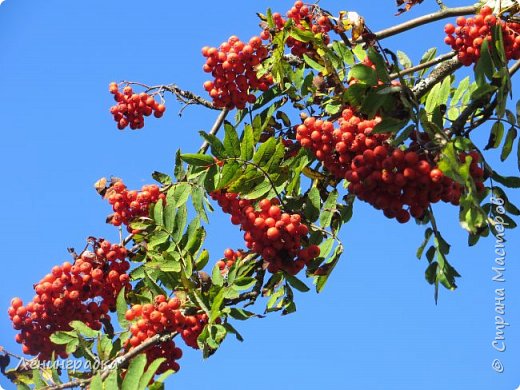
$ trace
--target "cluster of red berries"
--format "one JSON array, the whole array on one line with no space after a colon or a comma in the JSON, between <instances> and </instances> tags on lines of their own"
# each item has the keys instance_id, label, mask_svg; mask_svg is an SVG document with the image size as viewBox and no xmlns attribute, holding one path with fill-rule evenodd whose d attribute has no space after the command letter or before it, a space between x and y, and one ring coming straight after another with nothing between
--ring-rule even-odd
<instances>
[{"instance_id":1,"label":"cluster of red berries","mask_svg":"<svg viewBox=\"0 0 520 390\"><path fill-rule=\"evenodd\" d=\"M117 127L121 130L129 126L132 130L144 128L144 117L152 114L157 118L162 117L166 109L165 105L156 101L154 97L144 92L138 94L133 91L132 87L126 85L120 93L117 83L113 82L109 84L109 92L114 94L114 100L118 103L110 108L110 111L117 123Z\"/></svg>"},{"instance_id":2,"label":"cluster of red berries","mask_svg":"<svg viewBox=\"0 0 520 390\"><path fill-rule=\"evenodd\" d=\"M442 200L454 204L458 204L463 190L462 186L446 176L430 161L430 157L422 149L418 138L405 150L393 147L386 142L390 138L388 134L372 134L373 128L382 120L378 117L367 121L356 115L351 109L347 108L342 112L342 116L338 121L339 127L334 128L334 123L312 117L306 118L303 124L298 126L296 138L302 146L311 150L330 173L339 179L346 179L349 183L349 191L360 199L369 203L377 209L382 209L387 218L395 218L401 223L407 222L411 215L416 218L421 218L430 204ZM472 174L476 181L478 189L482 189L483 170L478 165L478 153L472 153ZM462 160L466 155L460 155Z\"/></svg>"},{"instance_id":3,"label":"cluster of red berries","mask_svg":"<svg viewBox=\"0 0 520 390\"><path fill-rule=\"evenodd\" d=\"M242 258L243 258L244 254L242 251L235 251L229 248L227 248L224 252L224 256L225 260L219 260L216 264L219 268L222 274L224 274L234 265L236 261Z\"/></svg>"},{"instance_id":4,"label":"cluster of red berries","mask_svg":"<svg viewBox=\"0 0 520 390\"><path fill-rule=\"evenodd\" d=\"M67 331L71 329L69 325L71 321L78 320L83 322L93 329L97 330L101 329L101 319L109 317L107 313L111 310L115 310L115 302L118 294L122 288L131 289L128 273L129 264L126 260L127 252L126 248L118 245L113 245L104 240L92 240L94 252L85 251L75 260L74 264L65 261L61 266L54 266L50 272L34 286L36 294L31 302L24 306L21 298L13 298L8 312L14 328L21 331L16 336L16 341L22 344L22 350L24 354L37 355L40 360L49 360L54 352L59 356L63 358L67 357L64 346L55 344L50 341L50 335L57 331Z\"/></svg>"},{"instance_id":5,"label":"cluster of red berries","mask_svg":"<svg viewBox=\"0 0 520 390\"><path fill-rule=\"evenodd\" d=\"M269 272L274 273L282 270L294 275L296 274L313 259L319 256L320 250L317 245L310 245L306 248L302 248L302 238L308 235L309 230L306 224L302 223L300 214L283 213L279 205L278 199L262 199L258 204L260 210L255 210L251 201L239 198L238 194L221 191L211 192L211 197L216 200L224 212L231 214L231 220L233 224L240 225L242 230L245 231L244 237L247 248L262 256L267 263Z\"/></svg>"},{"instance_id":6,"label":"cluster of red berries","mask_svg":"<svg viewBox=\"0 0 520 390\"><path fill-rule=\"evenodd\" d=\"M115 226L119 226L122 224L128 225L134 218L148 216L150 205L155 203L161 199L165 201L165 194L160 192L158 185L144 185L140 191L134 190L128 191L126 185L121 181L117 181L111 185L107 194L107 198L113 209L114 213L109 218L109 222Z\"/></svg>"},{"instance_id":7,"label":"cluster of red berries","mask_svg":"<svg viewBox=\"0 0 520 390\"><path fill-rule=\"evenodd\" d=\"M235 108L244 109L247 103L254 103L257 97L252 93L257 90L266 91L274 81L270 73L258 77L256 68L269 54L267 47L262 44L262 40L256 36L251 38L248 43L242 42L237 36L231 36L228 41L221 44L219 48L205 46L202 50L203 56L207 58L202 70L214 76L214 81L206 81L203 86L213 100L215 106L221 108Z\"/></svg>"},{"instance_id":8,"label":"cluster of red berries","mask_svg":"<svg viewBox=\"0 0 520 390\"><path fill-rule=\"evenodd\" d=\"M502 30L505 53L507 59L520 59L520 24L513 22L506 22L492 14L492 9L488 6L484 6L474 18L466 18L461 16L456 19L456 26L450 23L445 25L444 29L446 34L445 43L451 46L453 50L457 51L457 55L460 62L466 66L468 66L478 61L482 44L485 40L492 42L492 32L495 25L499 24Z\"/></svg>"},{"instance_id":9,"label":"cluster of red berries","mask_svg":"<svg viewBox=\"0 0 520 390\"><path fill-rule=\"evenodd\" d=\"M126 313L125 318L129 321L135 321L130 327L132 337L127 340L126 347L130 349L139 345L148 339L158 334L178 332L188 346L198 349L197 339L208 321L208 316L204 313L199 313L192 315L184 315L181 310L181 302L178 297L168 299L163 295L159 295L154 298L154 303L140 304L133 305ZM147 351L148 361L151 362L160 354L168 359L160 366L160 371L163 372L170 368L176 371L179 371L179 365L174 361L182 358L182 349L176 348L174 342L168 342L159 344ZM164 353L170 351L169 355Z\"/></svg>"},{"instance_id":10,"label":"cluster of red berries","mask_svg":"<svg viewBox=\"0 0 520 390\"><path fill-rule=\"evenodd\" d=\"M334 28L329 17L323 14L318 6L312 5L306 5L301 1L296 1L291 9L287 13L287 18L292 19L296 28L303 31L311 31L315 34L322 34L323 43L327 44L331 41L328 32ZM286 42L293 55L300 57L305 54L313 51L312 43L308 42L303 42L293 37L289 37ZM286 20L282 17L280 13L273 13L272 17L277 30L281 30L285 27ZM271 39L271 34L267 28L260 35L262 39L267 40Z\"/></svg>"}]
</instances>

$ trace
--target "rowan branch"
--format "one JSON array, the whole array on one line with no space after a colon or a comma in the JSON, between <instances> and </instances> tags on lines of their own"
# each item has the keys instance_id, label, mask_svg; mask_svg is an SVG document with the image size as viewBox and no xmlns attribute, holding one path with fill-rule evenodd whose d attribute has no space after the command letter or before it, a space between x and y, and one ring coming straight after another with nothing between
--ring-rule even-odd
<instances>
[{"instance_id":1,"label":"rowan branch","mask_svg":"<svg viewBox=\"0 0 520 390\"><path fill-rule=\"evenodd\" d=\"M467 6L463 7L445 8L440 11L422 16L380 31L374 33L375 38L381 40L398 34L405 31L443 19L451 17L467 15L476 13L478 7L474 6ZM356 43L362 43L364 38L359 38Z\"/></svg>"},{"instance_id":2,"label":"rowan branch","mask_svg":"<svg viewBox=\"0 0 520 390\"><path fill-rule=\"evenodd\" d=\"M418 71L438 64L453 58L456 54L455 52L451 52L439 56L429 61L401 70L401 71L390 74L390 79L396 79L403 76L414 73Z\"/></svg>"},{"instance_id":3,"label":"rowan branch","mask_svg":"<svg viewBox=\"0 0 520 390\"><path fill-rule=\"evenodd\" d=\"M175 84L163 85L150 86L143 83L130 81L122 81L123 84L133 85L137 85L145 88L147 93L152 92L161 93L162 91L166 91L174 94L181 103L189 105L192 104L198 104L214 110L223 110L220 108L215 107L213 103L197 95L190 91L184 90L179 87Z\"/></svg>"},{"instance_id":4,"label":"rowan branch","mask_svg":"<svg viewBox=\"0 0 520 390\"><path fill-rule=\"evenodd\" d=\"M458 70L462 65L457 58L452 58L442 63L436 68L424 79L420 81L417 85L412 88L413 93L418 101L423 96L436 84L442 81L446 77Z\"/></svg>"},{"instance_id":5,"label":"rowan branch","mask_svg":"<svg viewBox=\"0 0 520 390\"><path fill-rule=\"evenodd\" d=\"M179 101L183 103L188 105L193 104L198 104L214 110L222 110L221 108L215 107L213 103L195 94L190 91L180 89L177 85L173 84L169 84L171 85L162 86L162 89L172 93L176 96Z\"/></svg>"},{"instance_id":6,"label":"rowan branch","mask_svg":"<svg viewBox=\"0 0 520 390\"><path fill-rule=\"evenodd\" d=\"M102 381L108 377L112 371L125 366L129 363L130 360L155 344L166 342L174 338L179 333L176 332L163 335L158 334L148 339L141 344L121 356L117 357L111 362L107 362L107 367L99 371L100 376ZM91 382L95 376L94 374L92 377L85 379L72 381L58 385L44 387L43 390L58 390L85 386Z\"/></svg>"}]
</instances>

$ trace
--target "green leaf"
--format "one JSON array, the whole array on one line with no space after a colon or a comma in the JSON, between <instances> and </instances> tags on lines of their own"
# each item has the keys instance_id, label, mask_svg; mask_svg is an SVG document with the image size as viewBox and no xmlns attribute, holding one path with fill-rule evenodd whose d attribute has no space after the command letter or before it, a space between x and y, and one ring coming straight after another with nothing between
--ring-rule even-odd
<instances>
[{"instance_id":1,"label":"green leaf","mask_svg":"<svg viewBox=\"0 0 520 390\"><path fill-rule=\"evenodd\" d=\"M92 379L90 383L89 389L92 390L103 390L103 385L100 373L97 373Z\"/></svg>"},{"instance_id":2,"label":"green leaf","mask_svg":"<svg viewBox=\"0 0 520 390\"><path fill-rule=\"evenodd\" d=\"M254 286L256 282L256 279L252 277L242 277L235 280L232 286L233 289L238 290L246 290Z\"/></svg>"},{"instance_id":3,"label":"green leaf","mask_svg":"<svg viewBox=\"0 0 520 390\"><path fill-rule=\"evenodd\" d=\"M312 187L307 195L305 201L305 205L304 212L305 216L308 221L313 222L319 218L320 214L320 210L321 200L319 191L316 187Z\"/></svg>"},{"instance_id":4,"label":"green leaf","mask_svg":"<svg viewBox=\"0 0 520 390\"><path fill-rule=\"evenodd\" d=\"M310 288L303 282L294 276L290 275L291 274L286 274L285 277L289 284L296 289L301 292L306 292L310 290Z\"/></svg>"},{"instance_id":5,"label":"green leaf","mask_svg":"<svg viewBox=\"0 0 520 390\"><path fill-rule=\"evenodd\" d=\"M520 188L520 178L515 176L508 176L506 177L502 176L495 171L492 171L492 178L499 183L509 188Z\"/></svg>"},{"instance_id":6,"label":"green leaf","mask_svg":"<svg viewBox=\"0 0 520 390\"><path fill-rule=\"evenodd\" d=\"M227 288L221 288L217 294L214 298L212 303L211 305L209 322L212 323L219 317L221 316L221 307L224 301Z\"/></svg>"},{"instance_id":7,"label":"green leaf","mask_svg":"<svg viewBox=\"0 0 520 390\"><path fill-rule=\"evenodd\" d=\"M468 90L469 84L470 84L469 75L462 80L461 81L455 91L451 100L451 106L458 104L461 98Z\"/></svg>"},{"instance_id":8,"label":"green leaf","mask_svg":"<svg viewBox=\"0 0 520 390\"><path fill-rule=\"evenodd\" d=\"M435 57L437 53L437 48L434 47L427 50L423 55L420 61L420 64L430 61L435 58ZM422 77L428 70L428 68L424 68L426 69L422 69L419 73L419 77Z\"/></svg>"},{"instance_id":9,"label":"green leaf","mask_svg":"<svg viewBox=\"0 0 520 390\"><path fill-rule=\"evenodd\" d=\"M81 335L88 338L97 338L100 332L96 331L89 327L84 323L80 321L72 321L69 325Z\"/></svg>"},{"instance_id":10,"label":"green leaf","mask_svg":"<svg viewBox=\"0 0 520 390\"><path fill-rule=\"evenodd\" d=\"M212 134L209 134L203 131L199 131L199 133L203 139L208 142L211 148L211 151L212 155L220 159L223 158L227 157L223 143L216 136Z\"/></svg>"},{"instance_id":11,"label":"green leaf","mask_svg":"<svg viewBox=\"0 0 520 390\"><path fill-rule=\"evenodd\" d=\"M219 268L216 264L213 268L212 273L212 280L213 284L220 287L223 286L224 280Z\"/></svg>"},{"instance_id":12,"label":"green leaf","mask_svg":"<svg viewBox=\"0 0 520 390\"><path fill-rule=\"evenodd\" d=\"M119 293L116 300L116 306L117 316L119 324L122 329L125 329L129 327L129 323L127 319L126 321L125 314L128 309L128 305L125 298L125 287L123 287Z\"/></svg>"},{"instance_id":13,"label":"green leaf","mask_svg":"<svg viewBox=\"0 0 520 390\"><path fill-rule=\"evenodd\" d=\"M489 49L488 41L485 39L481 46L479 59L474 69L475 73L475 79L478 85L486 85L487 81L492 79L494 71L494 67L493 63Z\"/></svg>"},{"instance_id":14,"label":"green leaf","mask_svg":"<svg viewBox=\"0 0 520 390\"><path fill-rule=\"evenodd\" d=\"M506 137L502 151L500 157L501 161L505 161L508 157L510 154L512 150L514 141L515 140L517 136L517 131L516 129L513 125L508 131Z\"/></svg>"},{"instance_id":15,"label":"green leaf","mask_svg":"<svg viewBox=\"0 0 520 390\"><path fill-rule=\"evenodd\" d=\"M256 185L256 187L252 189L252 191L241 195L245 199L257 199L262 197L266 194L271 191L272 187L271 183L267 180L265 180Z\"/></svg>"},{"instance_id":16,"label":"green leaf","mask_svg":"<svg viewBox=\"0 0 520 390\"><path fill-rule=\"evenodd\" d=\"M253 129L250 125L246 125L244 129L243 136L240 147L241 147L241 152L240 156L241 160L245 161L249 161L253 157L254 151L254 136Z\"/></svg>"},{"instance_id":17,"label":"green leaf","mask_svg":"<svg viewBox=\"0 0 520 390\"><path fill-rule=\"evenodd\" d=\"M429 264L425 272L425 277L429 284L434 284L436 280L437 270L438 264L437 262L433 262Z\"/></svg>"},{"instance_id":18,"label":"green leaf","mask_svg":"<svg viewBox=\"0 0 520 390\"><path fill-rule=\"evenodd\" d=\"M203 167L209 166L215 164L215 162L212 156L203 154L181 154L181 159L187 163L194 166L205 166Z\"/></svg>"},{"instance_id":19,"label":"green leaf","mask_svg":"<svg viewBox=\"0 0 520 390\"><path fill-rule=\"evenodd\" d=\"M326 228L330 226L332 218L333 213L335 212L336 204L338 198L338 194L337 190L333 190L329 195L323 206L321 214L319 218L320 224L321 227Z\"/></svg>"},{"instance_id":20,"label":"green leaf","mask_svg":"<svg viewBox=\"0 0 520 390\"><path fill-rule=\"evenodd\" d=\"M184 204L178 208L175 216L175 220L173 224L173 228L171 236L174 242L179 242L179 241L186 226L188 217L187 205Z\"/></svg>"},{"instance_id":21,"label":"green leaf","mask_svg":"<svg viewBox=\"0 0 520 390\"><path fill-rule=\"evenodd\" d=\"M487 144L484 149L485 150L491 149L492 148L497 148L501 144L504 133L504 125L502 121L496 121L493 125L491 129L490 136Z\"/></svg>"},{"instance_id":22,"label":"green leaf","mask_svg":"<svg viewBox=\"0 0 520 390\"><path fill-rule=\"evenodd\" d=\"M185 182L181 182L176 184L168 191L167 200L167 204L171 202L174 207L177 208L181 206L186 203L189 197L191 190L191 185Z\"/></svg>"},{"instance_id":23,"label":"green leaf","mask_svg":"<svg viewBox=\"0 0 520 390\"><path fill-rule=\"evenodd\" d=\"M199 271L203 269L207 264L209 260L209 252L205 249L204 249L199 256L195 262L194 266L195 270Z\"/></svg>"},{"instance_id":24,"label":"green leaf","mask_svg":"<svg viewBox=\"0 0 520 390\"><path fill-rule=\"evenodd\" d=\"M231 309L230 307L229 315L233 318L239 320L246 320L252 317L256 316L256 314L252 312L245 310L241 308L232 307Z\"/></svg>"},{"instance_id":25,"label":"green leaf","mask_svg":"<svg viewBox=\"0 0 520 390\"><path fill-rule=\"evenodd\" d=\"M33 370L32 371L33 376L32 374L33 381L35 385L35 389L40 389L46 387L46 384L41 375L39 370L37 369L35 369Z\"/></svg>"},{"instance_id":26,"label":"green leaf","mask_svg":"<svg viewBox=\"0 0 520 390\"><path fill-rule=\"evenodd\" d=\"M195 185L192 189L192 201L195 211L196 211L199 218L207 223L208 222L209 222L206 211L204 205L204 190L200 187Z\"/></svg>"},{"instance_id":27,"label":"green leaf","mask_svg":"<svg viewBox=\"0 0 520 390\"><path fill-rule=\"evenodd\" d=\"M397 57L399 61L399 62L404 69L412 67L412 63L409 57L403 52L399 50L397 50Z\"/></svg>"},{"instance_id":28,"label":"green leaf","mask_svg":"<svg viewBox=\"0 0 520 390\"><path fill-rule=\"evenodd\" d=\"M352 50L357 59L361 62L364 61L367 56L367 54L365 50L363 49L363 45L355 45Z\"/></svg>"},{"instance_id":29,"label":"green leaf","mask_svg":"<svg viewBox=\"0 0 520 390\"><path fill-rule=\"evenodd\" d=\"M378 84L378 79L376 71L372 68L368 66L361 64L355 64L351 69L348 76L349 79L355 79L362 83L370 86L374 86Z\"/></svg>"},{"instance_id":30,"label":"green leaf","mask_svg":"<svg viewBox=\"0 0 520 390\"><path fill-rule=\"evenodd\" d=\"M159 378L155 380L153 384L149 387L149 390L163 390L164 388L164 381L171 375L175 373L176 372L170 369L159 376Z\"/></svg>"},{"instance_id":31,"label":"green leaf","mask_svg":"<svg viewBox=\"0 0 520 390\"><path fill-rule=\"evenodd\" d=\"M52 334L51 333L50 340L55 344L64 345L78 339L78 335L74 332L70 331L58 331Z\"/></svg>"},{"instance_id":32,"label":"green leaf","mask_svg":"<svg viewBox=\"0 0 520 390\"><path fill-rule=\"evenodd\" d=\"M170 176L166 174L156 171L155 170L152 174L153 179L157 181L163 185L168 185L172 183L172 180Z\"/></svg>"},{"instance_id":33,"label":"green leaf","mask_svg":"<svg viewBox=\"0 0 520 390\"><path fill-rule=\"evenodd\" d=\"M107 390L119 390L118 380L118 376L119 374L118 370L113 370L104 382L104 389Z\"/></svg>"},{"instance_id":34,"label":"green leaf","mask_svg":"<svg viewBox=\"0 0 520 390\"><path fill-rule=\"evenodd\" d=\"M385 60L378 52L374 47L369 47L367 54L369 58L376 68L376 73L378 80L382 81L382 82L386 83L390 82L389 76Z\"/></svg>"},{"instance_id":35,"label":"green leaf","mask_svg":"<svg viewBox=\"0 0 520 390\"><path fill-rule=\"evenodd\" d=\"M163 202L159 201L153 205L153 214L152 212L154 222L158 225L160 226L164 226L163 211Z\"/></svg>"},{"instance_id":36,"label":"green leaf","mask_svg":"<svg viewBox=\"0 0 520 390\"><path fill-rule=\"evenodd\" d=\"M333 254L322 267L325 267L325 274L316 277L315 279L317 292L320 293L323 289L328 279L335 267L341 256L343 252L343 246L337 246Z\"/></svg>"},{"instance_id":37,"label":"green leaf","mask_svg":"<svg viewBox=\"0 0 520 390\"><path fill-rule=\"evenodd\" d=\"M141 377L139 381L138 388L138 390L145 390L148 386L150 381L155 375L160 366L166 359L164 358L157 358L150 364L146 371Z\"/></svg>"},{"instance_id":38,"label":"green leaf","mask_svg":"<svg viewBox=\"0 0 520 390\"><path fill-rule=\"evenodd\" d=\"M317 62L306 54L304 54L303 57L306 64L313 69L314 69L321 73L326 73L326 69L325 66Z\"/></svg>"},{"instance_id":39,"label":"green leaf","mask_svg":"<svg viewBox=\"0 0 520 390\"><path fill-rule=\"evenodd\" d=\"M278 142L276 138L272 137L262 144L255 153L253 157L253 162L262 167L269 161L274 154L276 150L277 142Z\"/></svg>"},{"instance_id":40,"label":"green leaf","mask_svg":"<svg viewBox=\"0 0 520 390\"><path fill-rule=\"evenodd\" d=\"M142 353L133 358L130 362L129 366L122 384L122 390L138 390L140 387L140 380L143 375L147 360L146 355Z\"/></svg>"},{"instance_id":41,"label":"green leaf","mask_svg":"<svg viewBox=\"0 0 520 390\"><path fill-rule=\"evenodd\" d=\"M224 137L224 147L227 155L231 157L239 157L241 153L240 148L240 141L236 130L228 121L224 125L225 136Z\"/></svg>"},{"instance_id":42,"label":"green leaf","mask_svg":"<svg viewBox=\"0 0 520 390\"><path fill-rule=\"evenodd\" d=\"M314 38L314 34L312 31L308 30L303 30L296 27L292 28L289 32L289 36L301 42L309 42L313 40Z\"/></svg>"},{"instance_id":43,"label":"green leaf","mask_svg":"<svg viewBox=\"0 0 520 390\"><path fill-rule=\"evenodd\" d=\"M340 41L334 41L332 45L333 49L339 56L343 61L345 64L350 65L354 65L355 61L354 56L351 50L346 46L344 42Z\"/></svg>"},{"instance_id":44,"label":"green leaf","mask_svg":"<svg viewBox=\"0 0 520 390\"><path fill-rule=\"evenodd\" d=\"M175 162L174 173L175 177L179 180L183 179L186 173L183 166L180 150L176 150Z\"/></svg>"},{"instance_id":45,"label":"green leaf","mask_svg":"<svg viewBox=\"0 0 520 390\"><path fill-rule=\"evenodd\" d=\"M424 235L424 240L420 247L418 249L416 255L417 259L421 259L425 248L428 243L430 240L433 233L433 231L431 228L427 228Z\"/></svg>"}]
</instances>

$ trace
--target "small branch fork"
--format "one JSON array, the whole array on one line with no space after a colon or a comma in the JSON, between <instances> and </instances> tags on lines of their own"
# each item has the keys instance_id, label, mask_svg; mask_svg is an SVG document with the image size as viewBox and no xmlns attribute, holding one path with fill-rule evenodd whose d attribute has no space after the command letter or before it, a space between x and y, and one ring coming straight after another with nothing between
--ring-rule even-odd
<instances>
[{"instance_id":1,"label":"small branch fork","mask_svg":"<svg viewBox=\"0 0 520 390\"><path fill-rule=\"evenodd\" d=\"M197 95L190 91L184 90L179 87L175 84L163 85L150 86L139 82L127 81L123 81L122 84L136 85L140 86L146 89L146 92L150 92L161 93L165 91L169 92L175 95L180 102L186 105L197 104L215 110L223 110L220 108L215 107L213 103Z\"/></svg>"}]
</instances>

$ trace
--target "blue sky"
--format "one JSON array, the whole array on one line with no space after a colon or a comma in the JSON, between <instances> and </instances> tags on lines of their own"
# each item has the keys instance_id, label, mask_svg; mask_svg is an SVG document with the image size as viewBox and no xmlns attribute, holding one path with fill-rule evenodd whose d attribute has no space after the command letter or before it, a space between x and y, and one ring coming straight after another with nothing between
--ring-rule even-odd
<instances>
[{"instance_id":1,"label":"blue sky","mask_svg":"<svg viewBox=\"0 0 520 390\"><path fill-rule=\"evenodd\" d=\"M19 351L6 312L10 297L32 298L32 285L55 265L69 259L66 247L82 247L87 236L94 235L117 241L117 232L103 222L110 210L91 187L100 176L121 176L131 188L152 182L150 175L153 170L171 172L175 150L195 151L201 143L197 131L210 128L217 114L192 106L178 116L180 105L169 95L166 115L160 120L149 118L143 131L117 131L108 110L113 100L107 89L109 81L130 80L153 84L173 83L203 95L202 45L217 45L234 34L246 39L259 32L255 12L271 7L284 13L292 1L216 2L132 1L48 1L6 0L0 7L0 84L3 92L0 107L0 166L4 188L0 196L2 211L0 235L4 268L0 293L0 346ZM220 389L500 389L515 389L520 383L516 367L520 359L520 266L513 260L520 258L520 240L517 231L508 231L506 274L506 299L506 352L498 353L491 346L495 331L494 301L497 284L491 281L495 255L493 238L482 240L477 247L467 248L465 232L459 227L456 208L436 206L442 232L452 245L451 262L462 275L457 292L441 291L439 305L434 304L432 288L424 281L425 260L417 261L415 252L422 239L423 228L410 223L404 226L388 220L365 204L357 203L353 220L344 228L345 254L322 294L309 293L297 295L298 312L285 318L277 315L235 324L245 338L243 344L229 338L212 358L203 362L200 352L185 350L180 372L168 380L171 388ZM360 13L374 31L436 9L436 3L431 0L397 19L393 0L380 0L369 2L345 2L341 8ZM405 50L416 63L426 48L437 46L446 53L441 22L384 42L391 50ZM216 260L226 247L241 247L241 234L228 223L228 217L215 213L209 228L208 248ZM517 174L514 157L498 167L506 174ZM490 362L499 357L506 368L503 374L494 373ZM336 2L322 0L322 7L338 12ZM470 2L447 0L448 6L465 5ZM0 385L7 389L11 386L0 376ZM518 191L509 197L520 204ZM480 141L486 138L487 129L481 129Z\"/></svg>"}]
</instances>

